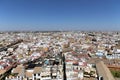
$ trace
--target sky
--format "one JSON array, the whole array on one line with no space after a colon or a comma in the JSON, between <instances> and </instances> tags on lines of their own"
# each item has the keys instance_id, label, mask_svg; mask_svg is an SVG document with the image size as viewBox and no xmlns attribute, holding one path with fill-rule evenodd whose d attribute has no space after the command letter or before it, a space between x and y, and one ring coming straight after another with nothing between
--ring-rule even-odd
<instances>
[{"instance_id":1,"label":"sky","mask_svg":"<svg viewBox=\"0 0 120 80\"><path fill-rule=\"evenodd\" d=\"M0 0L0 31L30 31L36 31L57 30L109 30L120 30L120 0Z\"/></svg>"}]
</instances>

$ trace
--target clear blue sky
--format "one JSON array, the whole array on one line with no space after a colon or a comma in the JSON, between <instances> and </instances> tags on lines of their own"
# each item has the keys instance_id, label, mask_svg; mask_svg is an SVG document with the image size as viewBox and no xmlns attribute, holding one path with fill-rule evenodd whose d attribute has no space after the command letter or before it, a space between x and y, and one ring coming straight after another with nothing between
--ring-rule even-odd
<instances>
[{"instance_id":1,"label":"clear blue sky","mask_svg":"<svg viewBox=\"0 0 120 80\"><path fill-rule=\"evenodd\" d=\"M1 31L18 30L120 30L120 0L0 0L0 29Z\"/></svg>"}]
</instances>

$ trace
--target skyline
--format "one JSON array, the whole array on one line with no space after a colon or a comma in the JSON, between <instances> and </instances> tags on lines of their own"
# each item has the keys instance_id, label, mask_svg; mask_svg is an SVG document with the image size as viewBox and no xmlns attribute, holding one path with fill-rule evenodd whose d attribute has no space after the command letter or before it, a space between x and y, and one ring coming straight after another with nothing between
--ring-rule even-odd
<instances>
[{"instance_id":1,"label":"skyline","mask_svg":"<svg viewBox=\"0 0 120 80\"><path fill-rule=\"evenodd\" d=\"M28 30L33 31L39 30L41 31L48 30L46 31L57 30L99 30L114 30L112 31L116 30L120 31L120 9L119 11L120 5L119 6L120 1L118 0L16 0L1 0L0 3L0 31L30 31Z\"/></svg>"}]
</instances>

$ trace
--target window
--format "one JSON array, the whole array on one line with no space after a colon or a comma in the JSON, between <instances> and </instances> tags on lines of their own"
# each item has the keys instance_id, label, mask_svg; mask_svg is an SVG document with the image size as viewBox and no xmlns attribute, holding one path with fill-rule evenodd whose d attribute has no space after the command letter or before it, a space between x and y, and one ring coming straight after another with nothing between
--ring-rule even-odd
<instances>
[{"instance_id":1,"label":"window","mask_svg":"<svg viewBox=\"0 0 120 80\"><path fill-rule=\"evenodd\" d=\"M33 75L36 76L36 74Z\"/></svg>"},{"instance_id":2,"label":"window","mask_svg":"<svg viewBox=\"0 0 120 80\"><path fill-rule=\"evenodd\" d=\"M40 76L40 74L37 75Z\"/></svg>"}]
</instances>

